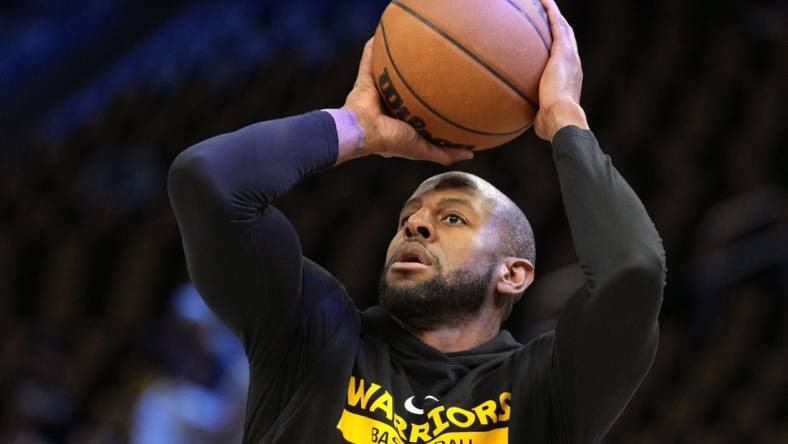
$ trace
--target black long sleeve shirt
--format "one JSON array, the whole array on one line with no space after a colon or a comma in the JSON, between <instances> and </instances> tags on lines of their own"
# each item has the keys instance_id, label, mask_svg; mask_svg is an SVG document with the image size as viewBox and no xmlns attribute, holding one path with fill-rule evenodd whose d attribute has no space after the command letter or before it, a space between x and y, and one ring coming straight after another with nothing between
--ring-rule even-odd
<instances>
[{"instance_id":1,"label":"black long sleeve shirt","mask_svg":"<svg viewBox=\"0 0 788 444\"><path fill-rule=\"evenodd\" d=\"M180 153L171 167L168 186L172 204L180 228L190 276L207 303L240 337L250 360L250 382L244 443L591 443L600 441L624 408L653 362L658 340L658 317L665 277L664 253L657 233L642 204L599 147L591 132L570 126L559 130L553 141L553 153L575 248L585 275L585 284L576 290L563 309L556 330L536 338L522 346L505 331L475 349L456 353L441 353L402 329L378 306L362 312L356 309L343 286L321 267L303 256L294 228L272 203L305 177L333 165L338 155L337 132L329 114L318 112L264 122L206 140Z\"/></svg>"}]
</instances>

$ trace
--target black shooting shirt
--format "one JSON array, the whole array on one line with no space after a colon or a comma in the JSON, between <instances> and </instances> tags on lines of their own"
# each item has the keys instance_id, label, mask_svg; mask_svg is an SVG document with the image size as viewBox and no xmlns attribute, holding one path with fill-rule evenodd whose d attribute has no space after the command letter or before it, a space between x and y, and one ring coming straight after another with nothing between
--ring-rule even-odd
<instances>
[{"instance_id":1,"label":"black shooting shirt","mask_svg":"<svg viewBox=\"0 0 788 444\"><path fill-rule=\"evenodd\" d=\"M566 302L555 330L520 345L503 329L496 337L474 349L456 353L442 353L405 331L379 306L360 313L339 281L318 265L303 256L298 237L287 218L271 204L307 176L334 165L338 154L337 130L330 115L319 111L260 123L203 141L179 154L170 170L168 188L181 233L190 276L207 303L241 338L251 364L244 443L404 443L467 444L594 443L602 440L649 370L657 348L659 312L665 276L664 254L659 237L640 200L612 165L591 132L569 125L555 135L552 147L570 230L586 282Z\"/></svg>"}]
</instances>

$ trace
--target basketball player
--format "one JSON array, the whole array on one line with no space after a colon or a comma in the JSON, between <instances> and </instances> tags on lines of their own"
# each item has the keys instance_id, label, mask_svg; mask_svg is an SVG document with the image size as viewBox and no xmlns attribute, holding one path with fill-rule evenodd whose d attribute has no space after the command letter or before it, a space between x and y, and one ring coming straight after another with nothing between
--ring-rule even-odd
<instances>
[{"instance_id":1,"label":"basketball player","mask_svg":"<svg viewBox=\"0 0 788 444\"><path fill-rule=\"evenodd\" d=\"M380 283L380 305L359 313L342 285L321 267L303 256L293 227L272 203L306 176L365 155L395 156L448 164L473 157L469 150L432 147L410 126L383 114L371 69L371 41L365 46L356 82L343 107L260 123L198 143L178 156L170 170L169 191L182 236L189 272L202 297L242 340L251 365L244 443L598 443L625 407L651 365L656 349L665 268L660 239L642 204L597 145L579 103L582 74L574 34L552 0L543 0L550 20L554 44L539 87L540 108L533 126L538 136L551 142L570 228L585 280L563 308L556 330L521 345L499 326L534 278L534 243L528 221L516 205L488 182L470 174L451 172L426 179L405 203L386 256Z\"/></svg>"}]
</instances>

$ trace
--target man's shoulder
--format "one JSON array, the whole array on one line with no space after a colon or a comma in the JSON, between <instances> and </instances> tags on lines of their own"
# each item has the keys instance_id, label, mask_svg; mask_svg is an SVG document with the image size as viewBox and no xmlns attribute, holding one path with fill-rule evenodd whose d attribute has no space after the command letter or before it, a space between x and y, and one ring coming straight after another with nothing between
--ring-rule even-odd
<instances>
[{"instance_id":1,"label":"man's shoulder","mask_svg":"<svg viewBox=\"0 0 788 444\"><path fill-rule=\"evenodd\" d=\"M531 338L517 351L513 357L514 359L523 360L549 361L552 354L555 341L555 330L550 330Z\"/></svg>"},{"instance_id":2,"label":"man's shoulder","mask_svg":"<svg viewBox=\"0 0 788 444\"><path fill-rule=\"evenodd\" d=\"M524 348L535 347L543 347L547 346L551 347L555 339L555 329L546 331L537 335L532 338L528 339L524 344Z\"/></svg>"},{"instance_id":3,"label":"man's shoulder","mask_svg":"<svg viewBox=\"0 0 788 444\"><path fill-rule=\"evenodd\" d=\"M347 296L347 292L344 286L339 280L317 263L306 257L303 257L303 271L302 282L304 291L309 292L314 292L326 294L330 294L339 291Z\"/></svg>"}]
</instances>

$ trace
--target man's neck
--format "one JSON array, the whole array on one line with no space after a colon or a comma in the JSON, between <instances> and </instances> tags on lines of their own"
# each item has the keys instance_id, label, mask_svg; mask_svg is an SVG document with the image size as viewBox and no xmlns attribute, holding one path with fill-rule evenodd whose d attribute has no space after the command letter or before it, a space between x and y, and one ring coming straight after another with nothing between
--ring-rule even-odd
<instances>
[{"instance_id":1,"label":"man's neck","mask_svg":"<svg viewBox=\"0 0 788 444\"><path fill-rule=\"evenodd\" d=\"M500 319L486 309L480 312L462 317L453 316L449 319L429 318L421 318L405 321L392 316L402 327L417 337L424 343L444 353L458 352L472 349L494 338L500 330Z\"/></svg>"}]
</instances>

